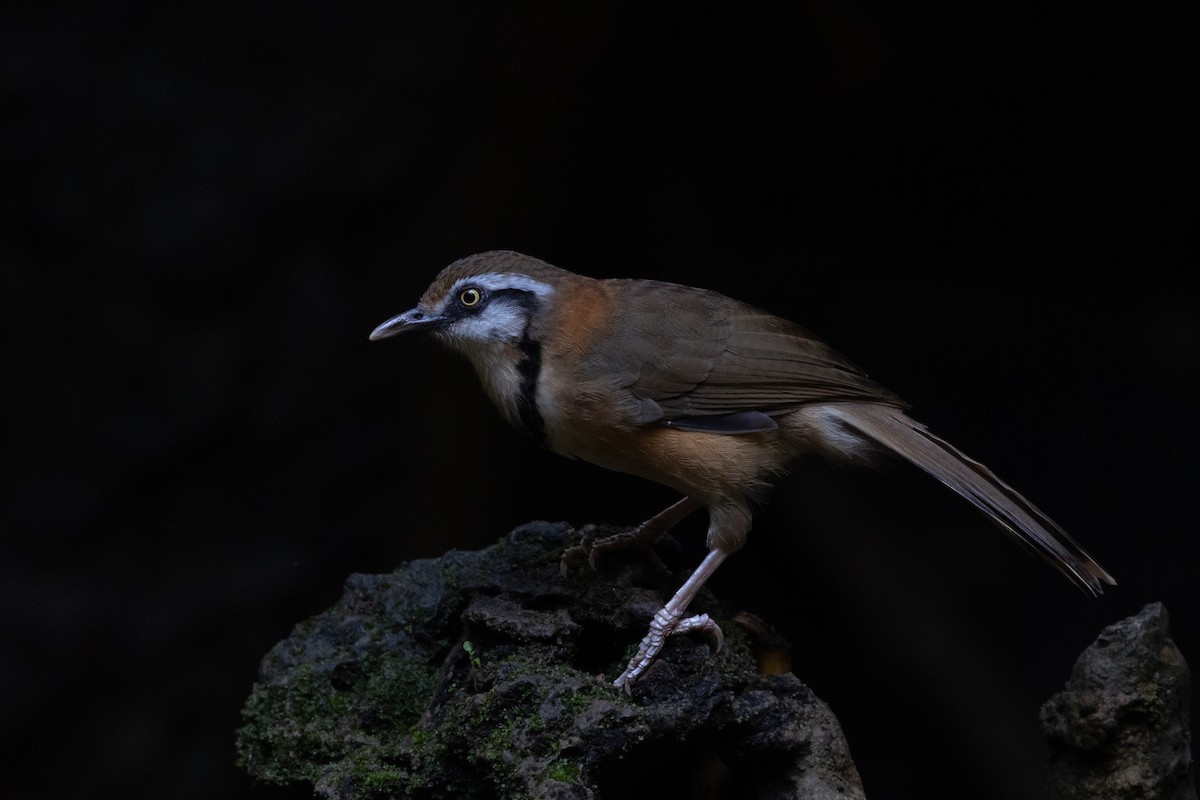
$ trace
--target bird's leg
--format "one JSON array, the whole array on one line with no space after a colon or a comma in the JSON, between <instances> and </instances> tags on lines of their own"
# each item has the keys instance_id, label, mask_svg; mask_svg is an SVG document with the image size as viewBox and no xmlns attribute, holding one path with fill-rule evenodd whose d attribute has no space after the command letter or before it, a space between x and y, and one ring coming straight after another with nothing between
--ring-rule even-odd
<instances>
[{"instance_id":1,"label":"bird's leg","mask_svg":"<svg viewBox=\"0 0 1200 800\"><path fill-rule=\"evenodd\" d=\"M560 571L565 576L571 564L586 557L592 568L596 568L596 559L598 555L616 550L634 549L642 551L660 572L669 572L650 546L654 541L691 513L700 508L700 502L686 497L631 530L623 531L600 538L585 536L580 545L569 548L564 552L560 562Z\"/></svg>"},{"instance_id":2,"label":"bird's leg","mask_svg":"<svg viewBox=\"0 0 1200 800\"><path fill-rule=\"evenodd\" d=\"M628 691L630 685L640 677L662 649L668 636L700 630L710 634L715 639L715 650L719 652L723 644L723 634L718 626L706 613L683 619L683 614L691 601L702 586L730 553L719 548L714 548L664 607L657 612L651 622L649 630L623 672L614 682L614 686L621 687Z\"/></svg>"}]
</instances>

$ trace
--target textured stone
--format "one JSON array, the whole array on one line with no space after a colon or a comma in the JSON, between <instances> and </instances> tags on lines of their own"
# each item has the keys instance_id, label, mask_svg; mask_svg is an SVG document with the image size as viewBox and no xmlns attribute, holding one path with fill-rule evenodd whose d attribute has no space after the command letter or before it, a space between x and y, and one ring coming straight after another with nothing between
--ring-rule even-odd
<instances>
[{"instance_id":1,"label":"textured stone","mask_svg":"<svg viewBox=\"0 0 1200 800\"><path fill-rule=\"evenodd\" d=\"M336 606L301 624L263 659L258 680L246 705L237 744L240 764L259 780L280 784L309 783L322 798L560 798L568 800L678 796L690 792L744 798L863 798L861 784L838 723L826 706L792 674L759 676L745 636L707 591L693 605L723 623L726 649L714 655L705 637L675 637L630 695L615 690L605 677L618 675L653 613L682 578L660 574L637 557L611 556L595 571L581 565L562 578L558 559L572 532L564 525L535 523L519 528L492 548L408 563L389 575L354 575Z\"/></svg>"},{"instance_id":2,"label":"textured stone","mask_svg":"<svg viewBox=\"0 0 1200 800\"><path fill-rule=\"evenodd\" d=\"M1146 606L1140 613L1108 627L1079 657L1064 690L1051 698L1041 709L1042 726L1052 751L1048 786L1052 798L1065 800L1196 800L1192 773L1189 724L1190 668L1170 637L1168 613L1157 603Z\"/></svg>"}]
</instances>

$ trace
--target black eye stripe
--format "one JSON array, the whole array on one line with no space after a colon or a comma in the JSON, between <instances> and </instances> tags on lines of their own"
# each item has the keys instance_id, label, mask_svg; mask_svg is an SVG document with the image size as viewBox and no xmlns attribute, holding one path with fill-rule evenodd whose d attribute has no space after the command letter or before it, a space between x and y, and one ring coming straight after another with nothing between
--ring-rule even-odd
<instances>
[{"instance_id":1,"label":"black eye stripe","mask_svg":"<svg viewBox=\"0 0 1200 800\"><path fill-rule=\"evenodd\" d=\"M518 304L531 314L540 305L538 296L533 292L525 289L510 287L488 289L474 284L464 284L455 290L451 301L447 304L444 316L451 319L460 319L480 313L494 302L501 299ZM479 298L473 303L466 302L468 293L474 293Z\"/></svg>"},{"instance_id":2,"label":"black eye stripe","mask_svg":"<svg viewBox=\"0 0 1200 800\"><path fill-rule=\"evenodd\" d=\"M515 299L523 305L527 305L531 307L537 305L537 296L532 292L527 290L514 288L505 288L492 291L489 295L489 299L493 297L506 297Z\"/></svg>"}]
</instances>

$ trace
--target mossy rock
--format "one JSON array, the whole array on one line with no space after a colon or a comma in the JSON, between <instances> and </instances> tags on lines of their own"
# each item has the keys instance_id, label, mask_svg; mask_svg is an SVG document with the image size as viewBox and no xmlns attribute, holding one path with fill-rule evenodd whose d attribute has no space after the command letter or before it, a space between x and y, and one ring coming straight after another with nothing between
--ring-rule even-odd
<instances>
[{"instance_id":1,"label":"mossy rock","mask_svg":"<svg viewBox=\"0 0 1200 800\"><path fill-rule=\"evenodd\" d=\"M861 797L861 788L835 719L793 675L760 677L746 640L723 607L703 591L693 606L722 623L727 645L717 654L703 636L676 637L630 695L612 688L607 677L619 674L653 614L685 577L662 574L636 558L619 555L606 559L598 572L582 565L563 578L558 561L574 532L563 524L531 523L488 549L407 563L389 575L353 575L336 606L301 624L264 658L237 736L238 763L258 780L278 784L308 783L322 798L624 798L673 796L699 779L732 797L788 797L802 785L811 797Z\"/></svg>"}]
</instances>

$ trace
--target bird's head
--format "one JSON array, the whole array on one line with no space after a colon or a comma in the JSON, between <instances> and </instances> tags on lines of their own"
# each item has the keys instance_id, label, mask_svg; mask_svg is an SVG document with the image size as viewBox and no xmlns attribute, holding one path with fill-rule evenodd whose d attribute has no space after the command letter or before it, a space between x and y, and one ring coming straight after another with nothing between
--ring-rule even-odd
<instances>
[{"instance_id":1,"label":"bird's head","mask_svg":"<svg viewBox=\"0 0 1200 800\"><path fill-rule=\"evenodd\" d=\"M528 337L531 321L552 301L557 285L570 273L534 258L511 251L489 251L464 258L443 269L424 293L416 307L383 322L368 337L373 341L408 332L429 331L456 349L466 352L501 344L515 345Z\"/></svg>"}]
</instances>

